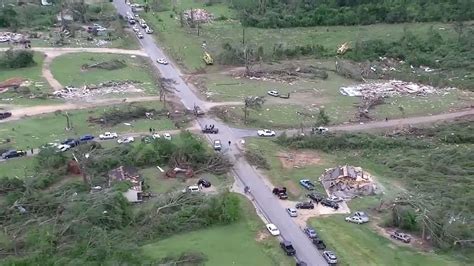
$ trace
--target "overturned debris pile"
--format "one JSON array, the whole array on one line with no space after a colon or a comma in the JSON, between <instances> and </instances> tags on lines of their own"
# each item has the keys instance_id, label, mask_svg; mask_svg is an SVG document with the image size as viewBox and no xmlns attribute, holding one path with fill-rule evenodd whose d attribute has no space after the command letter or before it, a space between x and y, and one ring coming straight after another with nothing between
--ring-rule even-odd
<instances>
[{"instance_id":1,"label":"overturned debris pile","mask_svg":"<svg viewBox=\"0 0 474 266\"><path fill-rule=\"evenodd\" d=\"M348 199L358 196L374 195L379 193L379 189L373 180L370 174L364 171L359 167L344 165L346 166L340 166L326 170L319 179L329 194Z\"/></svg>"},{"instance_id":2,"label":"overturned debris pile","mask_svg":"<svg viewBox=\"0 0 474 266\"><path fill-rule=\"evenodd\" d=\"M240 74L237 76L248 76L249 79L258 80L271 80L290 83L295 81L301 78L312 79L327 79L328 75L326 71L317 67L313 66L304 66L302 67L287 67L276 69L261 69L252 71L247 74Z\"/></svg>"},{"instance_id":3,"label":"overturned debris pile","mask_svg":"<svg viewBox=\"0 0 474 266\"><path fill-rule=\"evenodd\" d=\"M119 94L136 93L140 93L144 91L135 85L142 83L139 81L127 80L125 81L110 81L102 83L97 85L89 84L91 85L86 85L81 88L72 87L68 86L61 90L56 91L52 94L56 97L66 99L76 99L107 95L108 94Z\"/></svg>"},{"instance_id":4,"label":"overturned debris pile","mask_svg":"<svg viewBox=\"0 0 474 266\"><path fill-rule=\"evenodd\" d=\"M114 59L113 60L96 63L90 64L85 64L80 67L84 70L96 68L97 69L114 70L123 68L127 66L125 61L124 60Z\"/></svg>"},{"instance_id":5,"label":"overturned debris pile","mask_svg":"<svg viewBox=\"0 0 474 266\"><path fill-rule=\"evenodd\" d=\"M205 23L212 21L214 18L213 14L209 13L207 10L203 9L191 9L183 12L183 15L186 20L191 22L192 23L196 22Z\"/></svg>"},{"instance_id":6,"label":"overturned debris pile","mask_svg":"<svg viewBox=\"0 0 474 266\"><path fill-rule=\"evenodd\" d=\"M387 82L376 82L359 84L351 86L341 87L340 90L341 94L348 96L367 97L391 97L396 96L407 95L426 96L426 95L440 92L442 90L438 90L431 86L402 81L396 80L392 80Z\"/></svg>"}]
</instances>

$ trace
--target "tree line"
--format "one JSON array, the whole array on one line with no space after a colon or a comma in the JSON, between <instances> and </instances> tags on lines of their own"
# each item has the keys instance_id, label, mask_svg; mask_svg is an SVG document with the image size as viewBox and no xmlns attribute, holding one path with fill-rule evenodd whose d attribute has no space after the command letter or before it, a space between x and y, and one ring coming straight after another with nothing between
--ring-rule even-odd
<instances>
[{"instance_id":1,"label":"tree line","mask_svg":"<svg viewBox=\"0 0 474 266\"><path fill-rule=\"evenodd\" d=\"M365 25L379 23L427 22L434 21L465 21L474 19L474 3L469 0L385 0L269 0L229 0L230 4L241 14L240 18L242 23L247 26L263 28L275 28L321 26L348 25Z\"/></svg>"}]
</instances>

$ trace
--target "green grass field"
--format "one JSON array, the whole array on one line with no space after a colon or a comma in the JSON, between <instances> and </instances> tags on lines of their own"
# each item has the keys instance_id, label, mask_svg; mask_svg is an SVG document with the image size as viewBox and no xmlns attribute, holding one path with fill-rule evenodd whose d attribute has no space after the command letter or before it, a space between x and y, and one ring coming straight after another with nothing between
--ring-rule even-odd
<instances>
[{"instance_id":1,"label":"green grass field","mask_svg":"<svg viewBox=\"0 0 474 266\"><path fill-rule=\"evenodd\" d=\"M253 207L247 200L243 198L242 202L244 213L241 221L235 223L230 225L217 227L176 235L166 239L143 246L143 250L145 254L154 258L161 258L173 254L179 254L186 251L196 251L203 252L208 258L204 265L211 266L234 265L240 265L244 266L251 265L267 266L282 265L291 265L295 263L293 259L284 255L279 248L277 240L269 236L265 239L257 242L256 238L259 231L265 230L263 222L258 218Z\"/></svg>"},{"instance_id":2,"label":"green grass field","mask_svg":"<svg viewBox=\"0 0 474 266\"><path fill-rule=\"evenodd\" d=\"M61 141L68 137L78 137L86 133L97 135L106 131L111 131L119 133L128 133L139 132L147 133L150 127L154 128L158 131L163 130L175 129L171 120L165 119L150 120L148 119L141 119L133 121L128 121L132 126L121 124L111 127L102 127L96 124L91 124L87 121L89 117L98 117L101 113L113 107L103 107L101 108L77 110L69 112L73 127L73 131L65 131L66 123L66 119L63 115L49 114L41 115L16 121L2 123L0 130L0 139L11 139L11 145L18 149L25 149L28 147L38 147L43 144L50 142ZM160 103L154 102L147 105L154 105L154 108L160 108Z\"/></svg>"},{"instance_id":3,"label":"green grass field","mask_svg":"<svg viewBox=\"0 0 474 266\"><path fill-rule=\"evenodd\" d=\"M318 233L328 246L328 249L335 251L339 261L338 265L410 265L431 265L435 266L456 265L462 265L461 263L451 260L445 256L438 255L433 253L426 253L418 252L410 248L401 246L378 234L374 230L369 224L358 225L346 222L343 215L332 215L332 216L316 218L310 220L310 224L315 227Z\"/></svg>"},{"instance_id":4,"label":"green grass field","mask_svg":"<svg viewBox=\"0 0 474 266\"><path fill-rule=\"evenodd\" d=\"M0 163L0 178L4 176L12 177L16 177L23 178L30 175L35 163L34 157L22 157L24 158L19 158L10 160L7 162Z\"/></svg>"},{"instance_id":5,"label":"green grass field","mask_svg":"<svg viewBox=\"0 0 474 266\"><path fill-rule=\"evenodd\" d=\"M123 81L128 80L141 81L140 87L150 93L156 92L155 78L150 67L144 58L137 56L123 55L107 54L85 53L74 53L65 55L58 57L52 62L51 67L52 72L56 79L63 85L82 86L85 84L98 84L102 82L114 80L115 81ZM116 59L125 61L127 66L123 68L112 70L96 69L82 70L81 67L84 64L91 64L110 61Z\"/></svg>"}]
</instances>

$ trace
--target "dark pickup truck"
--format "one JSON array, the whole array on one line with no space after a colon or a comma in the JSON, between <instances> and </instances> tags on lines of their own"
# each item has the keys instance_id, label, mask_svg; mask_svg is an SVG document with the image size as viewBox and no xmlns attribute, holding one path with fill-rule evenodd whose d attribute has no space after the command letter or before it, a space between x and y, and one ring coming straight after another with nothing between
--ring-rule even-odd
<instances>
[{"instance_id":1,"label":"dark pickup truck","mask_svg":"<svg viewBox=\"0 0 474 266\"><path fill-rule=\"evenodd\" d=\"M324 242L320 238L316 237L312 239L312 243L316 246L318 250L322 250L326 249L326 246Z\"/></svg>"},{"instance_id":2,"label":"dark pickup truck","mask_svg":"<svg viewBox=\"0 0 474 266\"><path fill-rule=\"evenodd\" d=\"M292 256L296 254L296 251L292 245L292 243L288 241L284 241L280 243L281 248L283 249L288 256Z\"/></svg>"},{"instance_id":3,"label":"dark pickup truck","mask_svg":"<svg viewBox=\"0 0 474 266\"><path fill-rule=\"evenodd\" d=\"M327 199L323 199L320 203L321 203L321 205L332 208L336 210L338 210L339 206L336 202L331 201Z\"/></svg>"},{"instance_id":4,"label":"dark pickup truck","mask_svg":"<svg viewBox=\"0 0 474 266\"><path fill-rule=\"evenodd\" d=\"M284 200L284 199L288 199L287 191L286 187L279 188L277 187L272 190L272 192L273 194L278 196L280 200L281 199Z\"/></svg>"},{"instance_id":5,"label":"dark pickup truck","mask_svg":"<svg viewBox=\"0 0 474 266\"><path fill-rule=\"evenodd\" d=\"M8 118L12 116L12 113L10 112L6 112L0 111L0 120L3 119L4 119Z\"/></svg>"},{"instance_id":6,"label":"dark pickup truck","mask_svg":"<svg viewBox=\"0 0 474 266\"><path fill-rule=\"evenodd\" d=\"M322 195L315 193L311 193L307 194L307 197L311 199L312 201L317 203L321 202L324 198Z\"/></svg>"}]
</instances>

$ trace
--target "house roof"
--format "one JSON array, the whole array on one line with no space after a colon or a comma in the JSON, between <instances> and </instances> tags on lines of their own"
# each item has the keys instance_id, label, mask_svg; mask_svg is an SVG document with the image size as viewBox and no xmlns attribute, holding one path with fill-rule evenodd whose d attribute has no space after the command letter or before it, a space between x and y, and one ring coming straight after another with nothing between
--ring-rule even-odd
<instances>
[{"instance_id":1,"label":"house roof","mask_svg":"<svg viewBox=\"0 0 474 266\"><path fill-rule=\"evenodd\" d=\"M132 184L132 189L134 190L141 191L142 180L141 179L137 169L134 167L119 166L121 167L119 167L109 171L108 175L109 179L109 186L110 186L112 182L123 181L130 181Z\"/></svg>"}]
</instances>

